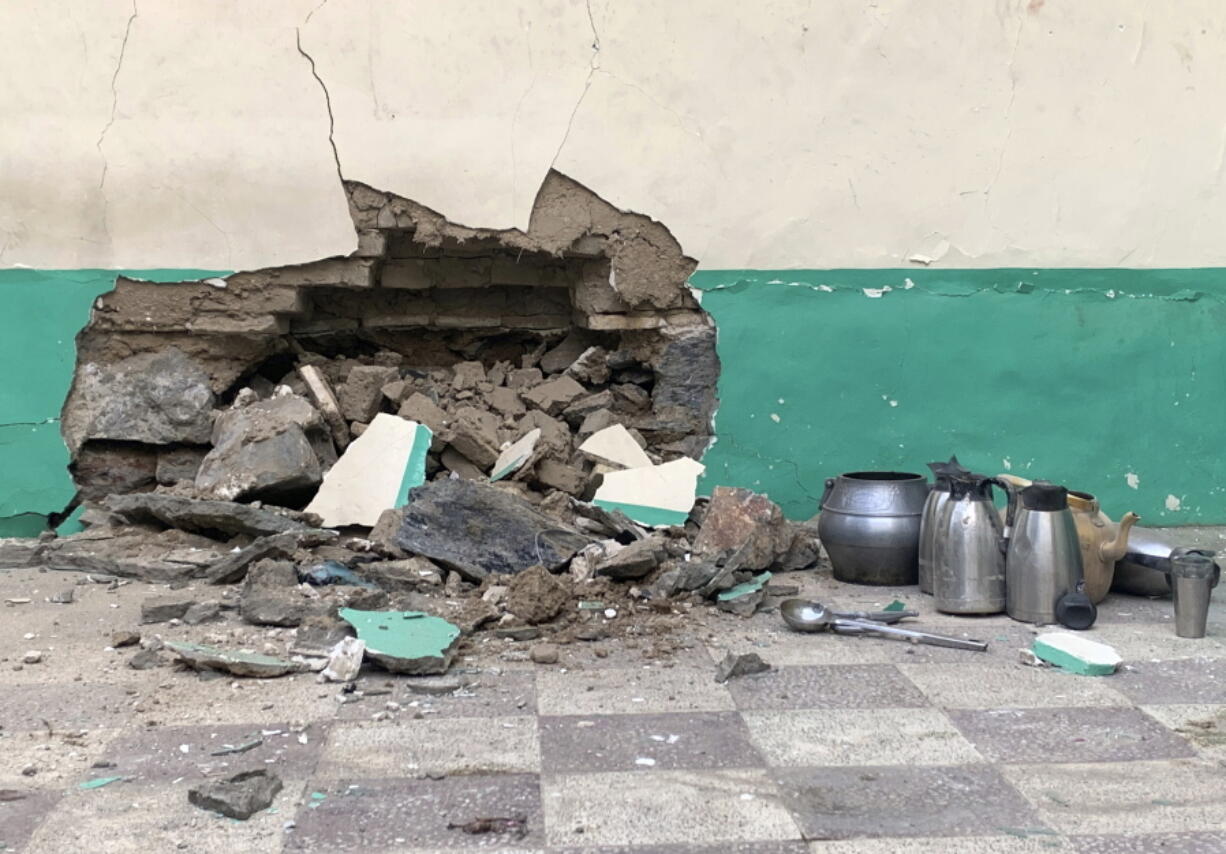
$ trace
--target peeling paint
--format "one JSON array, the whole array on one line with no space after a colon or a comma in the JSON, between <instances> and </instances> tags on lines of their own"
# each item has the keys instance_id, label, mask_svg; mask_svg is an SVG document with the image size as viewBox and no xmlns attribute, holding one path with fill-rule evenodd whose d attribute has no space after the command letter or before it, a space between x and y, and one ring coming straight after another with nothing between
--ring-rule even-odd
<instances>
[{"instance_id":1,"label":"peeling paint","mask_svg":"<svg viewBox=\"0 0 1226 854\"><path fill-rule=\"evenodd\" d=\"M1125 476L1126 483L1131 489L1135 490L1139 489L1140 483L1140 478L1135 472L1128 472Z\"/></svg>"},{"instance_id":2,"label":"peeling paint","mask_svg":"<svg viewBox=\"0 0 1226 854\"><path fill-rule=\"evenodd\" d=\"M1172 494L1168 494L1165 500L1165 506L1167 510L1172 512L1179 511L1182 506L1182 500L1178 497Z\"/></svg>"}]
</instances>

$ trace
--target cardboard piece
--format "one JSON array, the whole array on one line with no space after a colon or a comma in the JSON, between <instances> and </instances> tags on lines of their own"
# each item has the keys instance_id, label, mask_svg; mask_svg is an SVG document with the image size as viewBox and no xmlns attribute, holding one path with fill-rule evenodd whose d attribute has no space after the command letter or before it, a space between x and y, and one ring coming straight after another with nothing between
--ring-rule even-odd
<instances>
[{"instance_id":1,"label":"cardboard piece","mask_svg":"<svg viewBox=\"0 0 1226 854\"><path fill-rule=\"evenodd\" d=\"M379 413L361 436L354 440L324 477L322 485L305 512L320 515L326 528L353 525L373 527L384 510L404 506L409 490L424 483L426 453L430 446L432 435L428 427L387 413Z\"/></svg>"},{"instance_id":2,"label":"cardboard piece","mask_svg":"<svg viewBox=\"0 0 1226 854\"><path fill-rule=\"evenodd\" d=\"M489 478L491 482L500 480L521 468L533 454L536 445L542 434L541 428L535 428L502 451L492 469Z\"/></svg>"},{"instance_id":3,"label":"cardboard piece","mask_svg":"<svg viewBox=\"0 0 1226 854\"><path fill-rule=\"evenodd\" d=\"M672 526L684 524L694 504L698 478L706 468L690 458L682 458L660 465L635 468L604 475L602 484L595 494L593 503L607 510L619 510L635 522L650 527Z\"/></svg>"},{"instance_id":4,"label":"cardboard piece","mask_svg":"<svg viewBox=\"0 0 1226 854\"><path fill-rule=\"evenodd\" d=\"M628 469L647 467L653 465L652 461L634 439L623 425L615 424L594 433L579 446L579 451L599 462L613 465Z\"/></svg>"}]
</instances>

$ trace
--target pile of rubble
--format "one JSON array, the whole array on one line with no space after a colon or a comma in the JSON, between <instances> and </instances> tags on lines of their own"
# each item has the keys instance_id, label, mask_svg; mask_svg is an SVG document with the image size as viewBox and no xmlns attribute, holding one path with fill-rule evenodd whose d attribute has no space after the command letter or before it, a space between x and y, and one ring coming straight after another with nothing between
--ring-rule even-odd
<instances>
[{"instance_id":1,"label":"pile of rubble","mask_svg":"<svg viewBox=\"0 0 1226 854\"><path fill-rule=\"evenodd\" d=\"M312 514L271 507L158 493L115 494L87 514L88 530L70 537L0 541L0 563L75 570L168 583L172 591L147 601L142 614L145 623L175 621L191 625L238 619L249 625L294 630L284 655L179 642L145 642L130 663L138 668L166 664L165 651L194 668L262 678L313 669L339 681L353 680L364 658L394 672L431 675L445 672L462 646L488 637L527 643L520 656L542 662L556 661L556 643L599 640L623 632L639 633L643 621L665 620L703 602L740 615L751 615L764 600L772 572L812 567L820 557L815 524L789 522L768 498L742 489L718 487L711 499L698 499L685 524L654 529L635 523L621 512L567 496L535 505L522 495L525 485L446 477L412 488L406 507L384 511L374 528L325 529ZM218 585L216 595L200 595L209 586L186 588L196 578Z\"/></svg>"}]
</instances>

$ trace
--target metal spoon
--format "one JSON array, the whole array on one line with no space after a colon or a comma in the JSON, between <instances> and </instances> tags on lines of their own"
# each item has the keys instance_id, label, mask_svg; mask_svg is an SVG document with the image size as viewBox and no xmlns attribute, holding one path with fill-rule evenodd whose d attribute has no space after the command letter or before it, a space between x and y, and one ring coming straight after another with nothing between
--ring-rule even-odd
<instances>
[{"instance_id":1,"label":"metal spoon","mask_svg":"<svg viewBox=\"0 0 1226 854\"><path fill-rule=\"evenodd\" d=\"M798 599L791 599L780 603L780 612L787 624L795 630L805 632L818 632L830 629L838 633L870 634L886 637L895 637L917 643L974 651L985 651L989 645L985 642L905 629L866 620L840 618L819 603Z\"/></svg>"},{"instance_id":2,"label":"metal spoon","mask_svg":"<svg viewBox=\"0 0 1226 854\"><path fill-rule=\"evenodd\" d=\"M875 623L894 624L906 618L919 617L919 612L914 610L882 611L869 612L861 611L847 612L828 609L815 602L794 598L779 604L785 620L793 628L799 631L822 631L822 628L804 628L808 625L815 608L821 610L832 619L871 621ZM793 615L793 619L789 619L789 612Z\"/></svg>"}]
</instances>

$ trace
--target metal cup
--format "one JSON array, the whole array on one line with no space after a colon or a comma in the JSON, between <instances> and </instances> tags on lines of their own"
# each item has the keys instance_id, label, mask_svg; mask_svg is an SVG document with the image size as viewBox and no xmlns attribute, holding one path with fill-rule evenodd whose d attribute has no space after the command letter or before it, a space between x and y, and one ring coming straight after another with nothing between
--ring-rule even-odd
<instances>
[{"instance_id":1,"label":"metal cup","mask_svg":"<svg viewBox=\"0 0 1226 854\"><path fill-rule=\"evenodd\" d=\"M1215 566L1211 556L1196 551L1172 555L1170 577L1173 594L1175 614L1175 631L1177 636L1187 638L1201 638L1205 637L1208 610Z\"/></svg>"}]
</instances>

